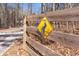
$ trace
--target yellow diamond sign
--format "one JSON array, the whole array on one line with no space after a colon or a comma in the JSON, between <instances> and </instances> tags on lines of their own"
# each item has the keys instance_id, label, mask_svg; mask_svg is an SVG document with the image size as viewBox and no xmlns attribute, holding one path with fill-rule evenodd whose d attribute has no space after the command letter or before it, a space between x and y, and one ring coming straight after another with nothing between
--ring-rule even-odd
<instances>
[{"instance_id":1,"label":"yellow diamond sign","mask_svg":"<svg viewBox=\"0 0 79 59\"><path fill-rule=\"evenodd\" d=\"M52 26L49 21L48 21L46 17L44 17L41 21L37 27L37 30L41 32L42 34L43 32L44 38L47 38L49 34L52 30Z\"/></svg>"}]
</instances>

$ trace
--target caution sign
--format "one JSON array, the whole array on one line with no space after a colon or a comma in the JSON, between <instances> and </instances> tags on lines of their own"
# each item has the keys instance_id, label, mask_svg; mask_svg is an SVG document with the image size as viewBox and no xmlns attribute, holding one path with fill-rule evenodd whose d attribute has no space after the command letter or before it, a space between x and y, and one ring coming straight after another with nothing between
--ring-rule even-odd
<instances>
[{"instance_id":1,"label":"caution sign","mask_svg":"<svg viewBox=\"0 0 79 59\"><path fill-rule=\"evenodd\" d=\"M37 27L37 30L41 32L42 34L43 32L44 38L47 38L49 34L52 30L52 26L49 21L48 21L46 17L44 17L41 21Z\"/></svg>"}]
</instances>

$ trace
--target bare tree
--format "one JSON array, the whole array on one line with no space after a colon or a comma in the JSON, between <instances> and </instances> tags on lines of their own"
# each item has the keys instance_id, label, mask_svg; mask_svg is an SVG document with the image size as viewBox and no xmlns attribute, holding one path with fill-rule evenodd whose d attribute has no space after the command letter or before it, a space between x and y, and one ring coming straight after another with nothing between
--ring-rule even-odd
<instances>
[{"instance_id":1,"label":"bare tree","mask_svg":"<svg viewBox=\"0 0 79 59\"><path fill-rule=\"evenodd\" d=\"M32 3L28 3L28 10L30 16L32 13Z\"/></svg>"}]
</instances>

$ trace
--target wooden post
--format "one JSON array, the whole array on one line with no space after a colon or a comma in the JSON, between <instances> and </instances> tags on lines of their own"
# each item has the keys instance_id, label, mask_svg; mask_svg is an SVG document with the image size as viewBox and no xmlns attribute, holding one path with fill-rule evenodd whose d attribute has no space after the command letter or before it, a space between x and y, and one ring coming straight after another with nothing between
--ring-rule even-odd
<instances>
[{"instance_id":1,"label":"wooden post","mask_svg":"<svg viewBox=\"0 0 79 59\"><path fill-rule=\"evenodd\" d=\"M67 32L69 32L69 29L68 20L66 24L67 28Z\"/></svg>"},{"instance_id":2,"label":"wooden post","mask_svg":"<svg viewBox=\"0 0 79 59\"><path fill-rule=\"evenodd\" d=\"M73 23L73 34L75 30L75 26L74 22L76 21L71 22Z\"/></svg>"},{"instance_id":3,"label":"wooden post","mask_svg":"<svg viewBox=\"0 0 79 59\"><path fill-rule=\"evenodd\" d=\"M61 20L59 23L60 27L60 31L61 31L61 27L62 29L61 24Z\"/></svg>"},{"instance_id":4,"label":"wooden post","mask_svg":"<svg viewBox=\"0 0 79 59\"><path fill-rule=\"evenodd\" d=\"M23 36L23 46L25 49L26 41L26 26L27 28L26 23L26 17L24 18L23 27L23 33L24 31Z\"/></svg>"},{"instance_id":5,"label":"wooden post","mask_svg":"<svg viewBox=\"0 0 79 59\"><path fill-rule=\"evenodd\" d=\"M54 22L53 20L54 31L56 30L55 20Z\"/></svg>"},{"instance_id":6,"label":"wooden post","mask_svg":"<svg viewBox=\"0 0 79 59\"><path fill-rule=\"evenodd\" d=\"M78 23L78 31L79 29L79 21L77 21Z\"/></svg>"},{"instance_id":7,"label":"wooden post","mask_svg":"<svg viewBox=\"0 0 79 59\"><path fill-rule=\"evenodd\" d=\"M56 32L56 21L54 21L55 29Z\"/></svg>"},{"instance_id":8,"label":"wooden post","mask_svg":"<svg viewBox=\"0 0 79 59\"><path fill-rule=\"evenodd\" d=\"M61 20L59 23L60 28L59 26L59 29L61 32Z\"/></svg>"},{"instance_id":9,"label":"wooden post","mask_svg":"<svg viewBox=\"0 0 79 59\"><path fill-rule=\"evenodd\" d=\"M59 24L59 20L58 22L58 30L59 32L60 25Z\"/></svg>"},{"instance_id":10,"label":"wooden post","mask_svg":"<svg viewBox=\"0 0 79 59\"><path fill-rule=\"evenodd\" d=\"M71 33L73 33L73 21L71 21Z\"/></svg>"},{"instance_id":11,"label":"wooden post","mask_svg":"<svg viewBox=\"0 0 79 59\"><path fill-rule=\"evenodd\" d=\"M76 29L78 29L78 20L76 23Z\"/></svg>"},{"instance_id":12,"label":"wooden post","mask_svg":"<svg viewBox=\"0 0 79 59\"><path fill-rule=\"evenodd\" d=\"M75 21L76 30L75 28L76 31L77 28L77 21Z\"/></svg>"},{"instance_id":13,"label":"wooden post","mask_svg":"<svg viewBox=\"0 0 79 59\"><path fill-rule=\"evenodd\" d=\"M55 20L55 29L57 32L57 22Z\"/></svg>"}]
</instances>

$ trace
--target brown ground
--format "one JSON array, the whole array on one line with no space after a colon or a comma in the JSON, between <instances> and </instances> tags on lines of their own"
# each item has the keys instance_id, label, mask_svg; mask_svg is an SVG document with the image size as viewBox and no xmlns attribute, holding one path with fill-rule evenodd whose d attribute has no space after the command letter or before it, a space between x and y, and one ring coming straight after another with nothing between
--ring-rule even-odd
<instances>
[{"instance_id":1,"label":"brown ground","mask_svg":"<svg viewBox=\"0 0 79 59\"><path fill-rule=\"evenodd\" d=\"M3 54L5 56L29 56L29 53L27 52L28 51L23 48L23 44L20 42L16 42L8 51Z\"/></svg>"},{"instance_id":2,"label":"brown ground","mask_svg":"<svg viewBox=\"0 0 79 59\"><path fill-rule=\"evenodd\" d=\"M47 46L48 47L52 49L57 53L59 53L65 56L79 56L79 50L73 48L67 47L64 46L60 44L55 42L55 43L52 44Z\"/></svg>"},{"instance_id":3,"label":"brown ground","mask_svg":"<svg viewBox=\"0 0 79 59\"><path fill-rule=\"evenodd\" d=\"M46 43L46 45L47 47L55 51L55 52L64 56L79 56L79 49L77 49L65 46L64 45L57 42L49 42L51 43L47 45ZM36 38L32 35L31 34L32 39L35 39L40 42L39 39Z\"/></svg>"},{"instance_id":4,"label":"brown ground","mask_svg":"<svg viewBox=\"0 0 79 59\"><path fill-rule=\"evenodd\" d=\"M60 54L59 53L62 55L67 56L79 56L79 50L77 50L73 48L66 47L58 43L55 42L49 45L45 45L48 47L51 49L53 49L56 53ZM7 56L30 56L30 55L27 50L28 49L24 49L23 47L23 44L20 42L16 42L7 52L2 55Z\"/></svg>"}]
</instances>

